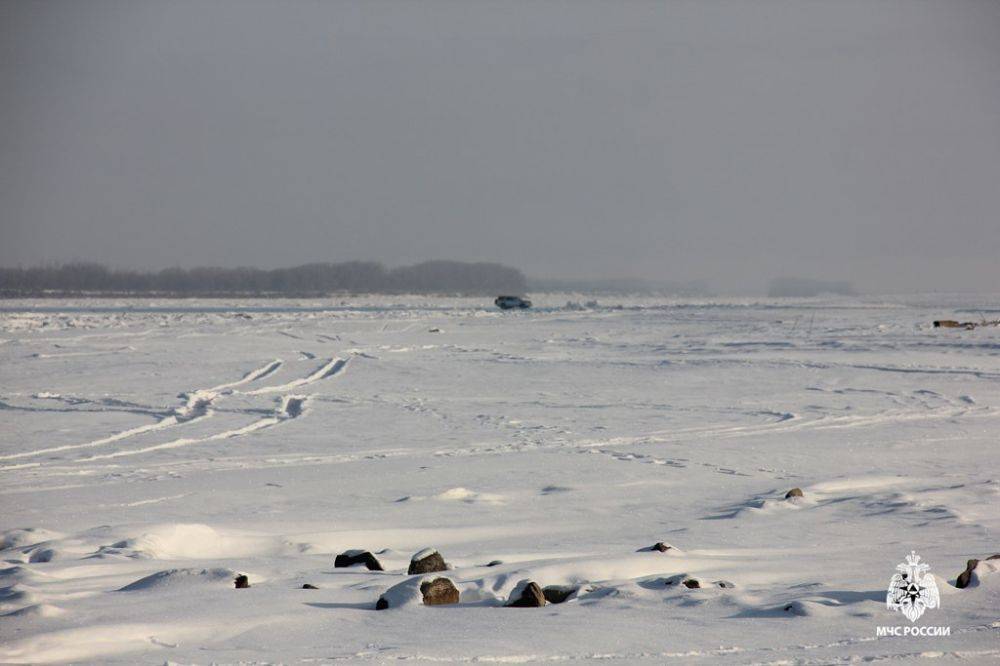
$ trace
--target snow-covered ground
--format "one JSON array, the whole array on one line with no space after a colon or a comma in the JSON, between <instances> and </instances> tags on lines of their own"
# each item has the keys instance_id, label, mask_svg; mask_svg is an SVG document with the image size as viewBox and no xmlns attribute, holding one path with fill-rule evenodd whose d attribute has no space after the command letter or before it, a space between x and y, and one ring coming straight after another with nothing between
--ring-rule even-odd
<instances>
[{"instance_id":1,"label":"snow-covered ground","mask_svg":"<svg viewBox=\"0 0 1000 666\"><path fill-rule=\"evenodd\" d=\"M973 586L959 590L952 583L967 561L1000 552L1000 329L932 329L932 319L995 319L1000 296L787 300L604 298L600 307L565 308L566 296L534 296L534 311L499 313L487 299L395 297L309 301L5 301L0 312L0 662L98 662L162 664L619 660L677 663L828 663L930 659L986 663L1000 659L1000 574L981 564ZM950 637L876 637L877 626L912 626L884 603L890 578L912 549L932 566L942 601L914 626L950 626ZM405 583L388 596L410 604L373 611L380 594L405 580L410 555L427 547L439 549L462 596L460 605L423 606ZM524 580L576 589L567 602L542 608L504 608L512 591ZM372 550L387 570L333 568L335 554L350 549ZM640 550L661 540L675 547L665 553ZM251 588L234 589L233 577L247 574ZM803 490L800 500L783 498L793 486Z\"/></svg>"}]
</instances>

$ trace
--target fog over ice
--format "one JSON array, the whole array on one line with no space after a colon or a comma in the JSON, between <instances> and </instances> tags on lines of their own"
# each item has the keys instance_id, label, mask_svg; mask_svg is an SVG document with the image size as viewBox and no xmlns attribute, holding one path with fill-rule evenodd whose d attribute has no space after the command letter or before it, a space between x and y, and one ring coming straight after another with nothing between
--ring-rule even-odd
<instances>
[{"instance_id":1,"label":"fog over ice","mask_svg":"<svg viewBox=\"0 0 1000 666\"><path fill-rule=\"evenodd\" d=\"M0 1L0 266L84 259L140 269L201 265L278 267L317 261L377 260L393 266L437 258L504 262L537 277L706 280L719 291L762 292L776 275L850 281L865 291L992 289L1000 276L1000 3L953 0L860 2L295 2L20 2Z\"/></svg>"}]
</instances>

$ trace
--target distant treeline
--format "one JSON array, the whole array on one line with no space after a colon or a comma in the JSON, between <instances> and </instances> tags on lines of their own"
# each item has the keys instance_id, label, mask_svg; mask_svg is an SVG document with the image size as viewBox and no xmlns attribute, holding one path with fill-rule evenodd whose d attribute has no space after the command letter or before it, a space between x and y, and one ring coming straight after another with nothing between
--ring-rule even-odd
<instances>
[{"instance_id":1,"label":"distant treeline","mask_svg":"<svg viewBox=\"0 0 1000 666\"><path fill-rule=\"evenodd\" d=\"M451 261L430 261L410 266L388 269L376 262L317 263L295 267L269 270L253 268L172 268L154 272L112 269L95 263L80 263L28 268L0 268L0 297L79 294L202 296L250 295L263 296L293 296L322 295L336 292L359 293L420 293L479 294L524 293L527 280L519 270L495 263L471 263Z\"/></svg>"}]
</instances>

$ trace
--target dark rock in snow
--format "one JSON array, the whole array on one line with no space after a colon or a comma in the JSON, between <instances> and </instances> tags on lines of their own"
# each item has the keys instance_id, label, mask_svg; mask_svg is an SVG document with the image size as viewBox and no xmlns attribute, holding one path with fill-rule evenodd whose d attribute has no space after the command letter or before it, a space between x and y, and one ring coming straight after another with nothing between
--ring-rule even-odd
<instances>
[{"instance_id":1,"label":"dark rock in snow","mask_svg":"<svg viewBox=\"0 0 1000 666\"><path fill-rule=\"evenodd\" d=\"M509 607L540 607L546 605L546 599L542 590L534 581L529 581L520 588L520 595L516 587L511 596L512 600L506 605Z\"/></svg>"},{"instance_id":2,"label":"dark rock in snow","mask_svg":"<svg viewBox=\"0 0 1000 666\"><path fill-rule=\"evenodd\" d=\"M661 579L665 587L668 587L680 584L689 589L701 589L708 584L701 580L689 576L685 573L671 576L665 579ZM725 589L736 587L735 585L728 581L721 580L713 581L710 585Z\"/></svg>"},{"instance_id":3,"label":"dark rock in snow","mask_svg":"<svg viewBox=\"0 0 1000 666\"><path fill-rule=\"evenodd\" d=\"M424 605L442 605L455 604L459 603L459 592L450 579L439 577L429 581L423 582L420 587Z\"/></svg>"},{"instance_id":4,"label":"dark rock in snow","mask_svg":"<svg viewBox=\"0 0 1000 666\"><path fill-rule=\"evenodd\" d=\"M29 560L30 563L47 563L52 561L57 558L58 553L55 549L49 548L41 548L30 553Z\"/></svg>"},{"instance_id":5,"label":"dark rock in snow","mask_svg":"<svg viewBox=\"0 0 1000 666\"><path fill-rule=\"evenodd\" d=\"M967 587L971 581L972 572L973 572L979 563L979 559L971 559L967 561L966 569L957 577L956 584L956 588L963 589Z\"/></svg>"},{"instance_id":6,"label":"dark rock in snow","mask_svg":"<svg viewBox=\"0 0 1000 666\"><path fill-rule=\"evenodd\" d=\"M565 602L570 596L576 592L578 588L571 586L554 586L547 586L542 589L542 593L546 602L554 604L559 604Z\"/></svg>"},{"instance_id":7,"label":"dark rock in snow","mask_svg":"<svg viewBox=\"0 0 1000 666\"><path fill-rule=\"evenodd\" d=\"M969 559L967 562L966 569L957 577L955 586L960 589L966 589L972 581L972 575L981 561L977 559ZM989 556L986 559L987 561L1000 559L1000 553Z\"/></svg>"},{"instance_id":8,"label":"dark rock in snow","mask_svg":"<svg viewBox=\"0 0 1000 666\"><path fill-rule=\"evenodd\" d=\"M794 602L796 603L791 603L783 607L783 611L796 615L804 615L806 614L804 610L801 606L801 602Z\"/></svg>"},{"instance_id":9,"label":"dark rock in snow","mask_svg":"<svg viewBox=\"0 0 1000 666\"><path fill-rule=\"evenodd\" d=\"M789 490L785 495L785 499L790 499L794 497L802 497L804 496L803 492L800 488L796 487Z\"/></svg>"},{"instance_id":10,"label":"dark rock in snow","mask_svg":"<svg viewBox=\"0 0 1000 666\"><path fill-rule=\"evenodd\" d=\"M371 552L364 550L349 550L336 556L334 564L335 568L340 568L353 566L359 564L364 564L368 570L375 571L384 571L383 567Z\"/></svg>"},{"instance_id":11,"label":"dark rock in snow","mask_svg":"<svg viewBox=\"0 0 1000 666\"><path fill-rule=\"evenodd\" d=\"M447 570L447 565L438 551L433 549L426 549L414 554L409 565L408 570L408 575L438 572Z\"/></svg>"},{"instance_id":12,"label":"dark rock in snow","mask_svg":"<svg viewBox=\"0 0 1000 666\"><path fill-rule=\"evenodd\" d=\"M320 589L316 586L308 583L306 583L302 585L301 589L304 589L313 590Z\"/></svg>"},{"instance_id":13,"label":"dark rock in snow","mask_svg":"<svg viewBox=\"0 0 1000 666\"><path fill-rule=\"evenodd\" d=\"M486 567L490 567L497 566L502 564L504 563L500 560L492 560L485 565Z\"/></svg>"},{"instance_id":14,"label":"dark rock in snow","mask_svg":"<svg viewBox=\"0 0 1000 666\"><path fill-rule=\"evenodd\" d=\"M658 542L648 548L640 549L643 551L668 552L666 551L673 549L673 546L664 542Z\"/></svg>"},{"instance_id":15,"label":"dark rock in snow","mask_svg":"<svg viewBox=\"0 0 1000 666\"><path fill-rule=\"evenodd\" d=\"M242 574L235 577L234 583L236 589L244 589L250 587L248 576Z\"/></svg>"},{"instance_id":16,"label":"dark rock in snow","mask_svg":"<svg viewBox=\"0 0 1000 666\"><path fill-rule=\"evenodd\" d=\"M440 605L457 604L460 600L460 594L453 582L447 578L428 576L412 576L385 590L376 602L375 610L383 610L410 605L418 602L424 605Z\"/></svg>"}]
</instances>

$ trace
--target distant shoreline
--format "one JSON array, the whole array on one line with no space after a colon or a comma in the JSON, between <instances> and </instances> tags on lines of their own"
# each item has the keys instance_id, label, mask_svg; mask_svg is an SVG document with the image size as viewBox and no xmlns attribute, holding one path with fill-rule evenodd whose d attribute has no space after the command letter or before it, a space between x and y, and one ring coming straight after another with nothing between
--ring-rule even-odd
<instances>
[{"instance_id":1,"label":"distant shoreline","mask_svg":"<svg viewBox=\"0 0 1000 666\"><path fill-rule=\"evenodd\" d=\"M61 298L70 297L149 298L231 298L235 297L276 298L328 297L332 294L398 294L403 293L496 295L502 293L521 293L527 289L527 279L518 269L496 263L437 260L389 269L376 262L315 263L285 268L265 269L247 267L227 268L218 267L170 268L157 271L140 271L115 269L92 263L79 263L23 268L0 268L0 298Z\"/></svg>"},{"instance_id":2,"label":"distant shoreline","mask_svg":"<svg viewBox=\"0 0 1000 666\"><path fill-rule=\"evenodd\" d=\"M73 298L90 299L182 299L186 300L203 299L294 299L343 298L362 296L385 296L416 295L451 297L483 297L492 295L492 292L480 292L470 293L453 292L373 291L360 291L326 292L313 291L295 292L230 292L226 291L212 292L160 292L100 291L15 291L0 290L0 300L54 299L69 299Z\"/></svg>"}]
</instances>

